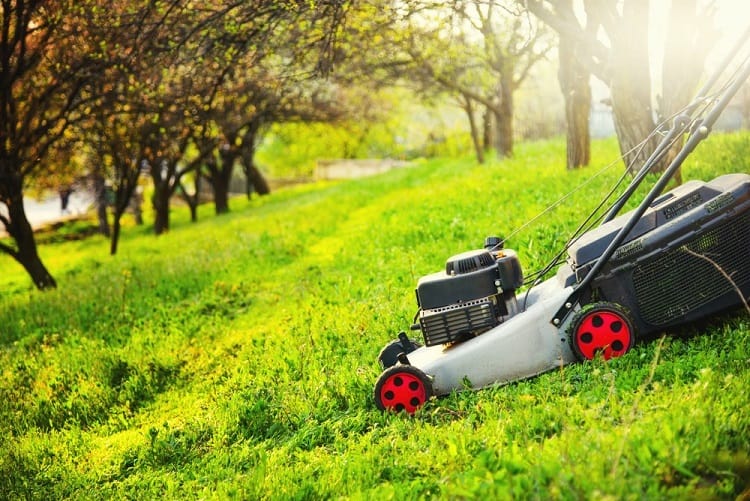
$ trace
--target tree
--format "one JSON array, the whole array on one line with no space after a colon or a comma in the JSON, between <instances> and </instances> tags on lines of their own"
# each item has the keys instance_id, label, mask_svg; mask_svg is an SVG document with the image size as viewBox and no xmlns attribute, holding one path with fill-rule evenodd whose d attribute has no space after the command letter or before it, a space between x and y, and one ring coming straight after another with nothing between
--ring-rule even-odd
<instances>
[{"instance_id":1,"label":"tree","mask_svg":"<svg viewBox=\"0 0 750 501\"><path fill-rule=\"evenodd\" d=\"M28 178L43 170L50 161L48 154L61 139L70 125L82 118L87 101L83 91L108 62L100 54L96 29L92 22L98 17L97 2L82 1L76 2L33 0L20 1L2 0L0 4L0 142L0 201L7 209L0 219L15 245L0 244L0 250L14 258L28 273L37 289L55 288L56 282L39 257L34 236L23 206L24 191Z\"/></svg>"},{"instance_id":2,"label":"tree","mask_svg":"<svg viewBox=\"0 0 750 501\"><path fill-rule=\"evenodd\" d=\"M559 61L558 80L563 94L565 105L566 133L566 167L570 169L588 165L590 161L590 138L589 119L592 98L590 80L591 75L581 62L577 53L578 47L572 38L560 35L559 40ZM572 0L560 0L557 5L557 16L564 16L570 23L575 23ZM587 33L591 34L599 27L590 21L583 29Z\"/></svg>"},{"instance_id":3,"label":"tree","mask_svg":"<svg viewBox=\"0 0 750 501\"><path fill-rule=\"evenodd\" d=\"M705 34L706 20L711 17L709 8L696 0L672 2L668 15L669 29L664 49L662 89L655 104L652 100L648 35L649 3L643 0L605 1L583 1L588 25L585 29L569 12L567 0L516 0L551 27L569 44L573 45L577 61L610 88L615 127L621 152L628 170L637 169L647 158L659 142L659 137L652 133L659 123L666 121L688 103L697 85L710 46L711 34ZM678 140L663 161L662 168L669 163L681 146ZM646 139L644 147L638 146Z\"/></svg>"},{"instance_id":4,"label":"tree","mask_svg":"<svg viewBox=\"0 0 750 501\"><path fill-rule=\"evenodd\" d=\"M179 63L180 48L187 44L191 26L201 19L187 16L189 10L177 0L171 3L143 5L122 4L122 9L110 12L109 18L113 28L107 30L103 46L112 59L117 52L125 52L130 57L108 68L97 85L90 88L93 111L79 133L87 140L94 159L93 173L97 186L98 199L104 198L103 181L105 176L111 184L113 200L100 200L100 209L106 222L106 206L111 204L113 211L113 230L110 236L110 254L116 254L120 233L120 219L132 203L141 173L146 170L156 177L155 188L156 214L155 231L159 234L168 228L168 201L165 210L163 200L171 196L183 172L175 173L172 168L183 154L193 129L195 103L191 102L201 91L194 91L192 79L186 77L186 68ZM163 170L170 172L170 177L163 175ZM169 169L161 169L167 163Z\"/></svg>"},{"instance_id":5,"label":"tree","mask_svg":"<svg viewBox=\"0 0 750 501\"><path fill-rule=\"evenodd\" d=\"M176 77L203 70L200 58L219 46L227 55L268 50L270 39L286 26L306 31L305 43L313 44L319 55L315 69L319 73L329 72L339 28L345 16L347 3L335 1L328 2L255 0L250 2L219 1L149 0L126 2L46 0L0 0L0 193L0 203L6 207L0 219L15 244L0 244L0 251L10 255L26 269L37 288L56 287L56 282L39 258L33 233L23 208L24 190L30 178L50 168L50 152L70 128L95 111L94 104L111 106L102 116L134 116L129 106L139 105L136 115L147 120L134 120L141 139L138 149L131 140L126 153L118 148L118 154L130 167L146 164L150 169L157 189L156 232L168 228L168 201L181 177L194 166L178 166L203 123L185 123L181 105L202 93ZM109 92L123 74L133 86L113 100L100 100L100 91ZM139 102L118 100L124 96L130 99L135 88L148 90ZM125 181L117 207L129 196L131 181ZM159 73L160 68L170 68L171 74ZM219 77L225 66L219 66Z\"/></svg>"},{"instance_id":6,"label":"tree","mask_svg":"<svg viewBox=\"0 0 750 501\"><path fill-rule=\"evenodd\" d=\"M246 71L240 72L238 76L226 79L220 91L211 104L211 117L216 137L204 137L203 142L209 141L217 146L214 152L207 157L205 164L205 177L210 183L213 193L215 212L220 215L229 211L229 187L234 168L244 149L254 149L255 136L266 121L272 121L271 113L278 98L275 93L276 81L264 75L263 61L253 61ZM246 174L247 183L251 178Z\"/></svg>"},{"instance_id":7,"label":"tree","mask_svg":"<svg viewBox=\"0 0 750 501\"><path fill-rule=\"evenodd\" d=\"M206 178L212 185L217 214L227 212L229 183L236 159L242 160L248 182L253 182L257 192L269 192L268 185L253 161L258 132L266 125L298 112L290 86L328 72L339 27L343 20L345 4L340 2L282 2L260 0L249 3L206 4L202 12L210 14L186 31L192 34L179 47L170 70L164 71L157 77L162 103L150 122L155 124L146 140L146 159L154 185L155 231L159 234L169 227L169 200L178 187L184 186L181 179L204 164L207 172L197 173L196 179ZM193 120L181 115L183 109L198 109ZM197 157L186 162L186 154L191 146L199 152ZM195 71L196 53L201 64L201 72Z\"/></svg>"},{"instance_id":8,"label":"tree","mask_svg":"<svg viewBox=\"0 0 750 501\"><path fill-rule=\"evenodd\" d=\"M489 145L481 139L486 134L499 157L513 154L514 134L514 95L537 62L543 58L551 46L545 28L529 16L522 16L520 9L511 10L498 4L481 0L461 0L454 2L409 2L407 7L399 3L393 5L394 13L386 35L390 53L374 63L387 70L390 76L398 81L407 80L425 95L443 92L453 95L467 116L478 161L483 161L485 148ZM484 112L481 118L475 115ZM485 124L478 125L482 118Z\"/></svg>"},{"instance_id":9,"label":"tree","mask_svg":"<svg viewBox=\"0 0 750 501\"><path fill-rule=\"evenodd\" d=\"M139 151L139 142L138 127L139 115L133 110L129 110L123 95L134 88L127 75L123 75L122 81L108 85L108 90L99 92L96 110L87 122L83 136L87 138L93 165L92 174L94 181L101 228L105 229L110 239L110 255L116 254L121 230L121 219L126 210L137 187L142 169L142 157ZM111 205L113 210L113 221L111 233L107 223L106 208ZM111 182L112 200L105 189L105 178Z\"/></svg>"},{"instance_id":10,"label":"tree","mask_svg":"<svg viewBox=\"0 0 750 501\"><path fill-rule=\"evenodd\" d=\"M204 176L213 188L215 211L219 214L227 212L229 183L236 164L241 163L246 179L246 193L248 197L253 190L260 194L267 194L271 189L253 159L262 133L273 123L296 121L330 120L337 114L321 90L331 84L321 84L321 75L330 69L333 42L336 38L343 13L343 4L337 2L300 4L297 9L291 10L270 1L270 7L263 12L238 9L223 20L224 25L231 22L232 30L221 27L220 33L239 34L217 40L205 58L210 58L211 66L219 68L222 77L204 106L214 134L203 134L197 141L202 152L214 147L213 153L206 155Z\"/></svg>"},{"instance_id":11,"label":"tree","mask_svg":"<svg viewBox=\"0 0 750 501\"><path fill-rule=\"evenodd\" d=\"M192 86L193 79L179 78L179 72L173 67L165 67L150 83L161 90L153 96L149 111L139 128L142 163L148 169L154 188L152 201L155 215L154 230L157 236L169 230L170 222L169 214L170 200L180 185L183 177L197 168L200 164L200 158L188 163L183 162L194 139L207 124L201 120L193 122L188 111L192 107L186 102L200 94L188 88Z\"/></svg>"}]
</instances>

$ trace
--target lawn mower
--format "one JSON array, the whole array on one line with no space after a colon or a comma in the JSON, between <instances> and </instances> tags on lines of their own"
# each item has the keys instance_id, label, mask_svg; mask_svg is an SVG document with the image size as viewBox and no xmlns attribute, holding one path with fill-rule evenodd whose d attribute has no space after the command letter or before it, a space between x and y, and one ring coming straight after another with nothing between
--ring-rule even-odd
<instances>
[{"instance_id":1,"label":"lawn mower","mask_svg":"<svg viewBox=\"0 0 750 501\"><path fill-rule=\"evenodd\" d=\"M466 389L479 389L529 378L568 364L598 357L606 359L623 356L638 342L652 335L743 304L750 295L750 174L744 173L727 174L707 182L689 181L665 193L665 188L685 159L709 133L716 120L750 74L750 57L718 92L708 95L722 74L719 70L705 84L693 101L674 117L657 147L602 217L592 214L549 265L526 282L517 252L505 248L504 238L487 237L482 248L448 257L444 270L420 278L416 286L417 312L411 329L422 333L421 342L402 332L381 350L378 360L383 370L373 387L376 406L381 410L414 412L430 398ZM623 215L617 215L678 138L684 138L684 145L636 207ZM742 39L732 53L738 52ZM721 66L728 66L731 56Z\"/></svg>"}]
</instances>

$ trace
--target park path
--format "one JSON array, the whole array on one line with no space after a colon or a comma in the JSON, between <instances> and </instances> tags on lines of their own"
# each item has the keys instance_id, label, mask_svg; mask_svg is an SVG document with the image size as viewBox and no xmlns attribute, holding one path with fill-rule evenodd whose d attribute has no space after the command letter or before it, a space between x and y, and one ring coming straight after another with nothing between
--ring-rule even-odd
<instances>
[{"instance_id":1,"label":"park path","mask_svg":"<svg viewBox=\"0 0 750 501\"><path fill-rule=\"evenodd\" d=\"M48 224L82 215L86 213L93 205L94 201L93 195L85 191L74 191L69 198L68 209L64 214L61 208L60 196L55 193L38 200L27 196L24 200L24 206L28 220L33 228L35 229ZM0 214L7 214L6 206L0 205ZM0 236L5 236L6 234L0 223Z\"/></svg>"}]
</instances>

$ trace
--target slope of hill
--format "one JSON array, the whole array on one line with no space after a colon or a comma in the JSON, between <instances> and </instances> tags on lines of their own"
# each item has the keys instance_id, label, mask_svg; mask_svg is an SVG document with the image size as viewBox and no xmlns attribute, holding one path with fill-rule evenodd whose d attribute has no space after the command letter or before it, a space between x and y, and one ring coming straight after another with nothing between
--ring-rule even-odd
<instances>
[{"instance_id":1,"label":"slope of hill","mask_svg":"<svg viewBox=\"0 0 750 501\"><path fill-rule=\"evenodd\" d=\"M566 173L563 142L521 145L514 159L477 167L471 160L432 161L367 179L299 187L250 202L234 200L232 214L214 218L207 207L196 225L177 212L171 233L157 239L141 228L126 231L117 257L108 257L106 243L98 238L42 246L43 258L61 285L58 290L38 294L11 260L1 257L0 305L0 498L163 499L472 498L578 499L583 498L734 498L750 486L750 315L738 310L639 345L622 359L581 363L524 382L477 392L462 392L431 401L413 417L378 412L372 400L379 349L410 324L415 310L413 288L419 276L439 270L448 256L481 246L485 235L510 233L575 187L583 185L563 205L509 239L527 272L541 268L619 175L621 167L601 168L616 156L613 142L595 142L594 167ZM713 136L686 164L683 177L708 179L725 172L749 172L750 135Z\"/></svg>"}]
</instances>

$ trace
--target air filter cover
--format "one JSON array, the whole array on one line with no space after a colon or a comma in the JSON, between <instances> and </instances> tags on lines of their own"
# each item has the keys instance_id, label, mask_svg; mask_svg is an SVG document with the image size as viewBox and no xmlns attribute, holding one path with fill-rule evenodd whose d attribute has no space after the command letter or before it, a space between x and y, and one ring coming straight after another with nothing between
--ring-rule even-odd
<instances>
[{"instance_id":1,"label":"air filter cover","mask_svg":"<svg viewBox=\"0 0 750 501\"><path fill-rule=\"evenodd\" d=\"M450 257L446 263L446 274L451 275L456 275L468 273L495 265L495 260L489 251L485 250L473 250Z\"/></svg>"}]
</instances>

